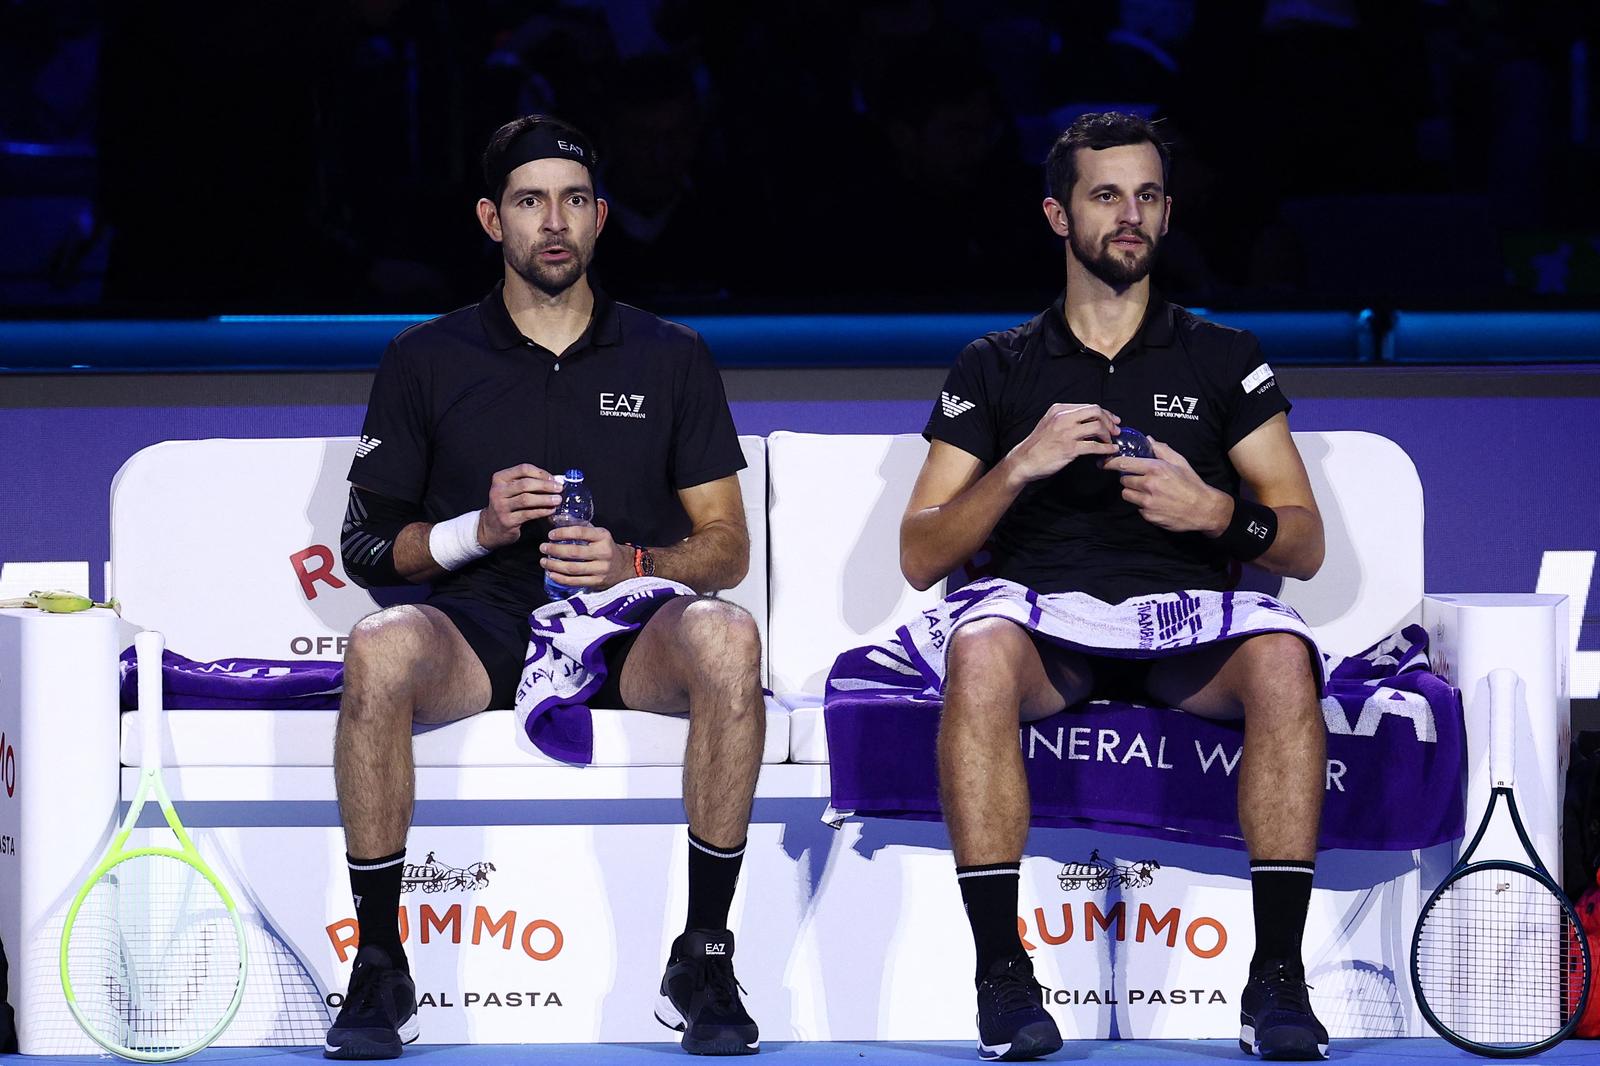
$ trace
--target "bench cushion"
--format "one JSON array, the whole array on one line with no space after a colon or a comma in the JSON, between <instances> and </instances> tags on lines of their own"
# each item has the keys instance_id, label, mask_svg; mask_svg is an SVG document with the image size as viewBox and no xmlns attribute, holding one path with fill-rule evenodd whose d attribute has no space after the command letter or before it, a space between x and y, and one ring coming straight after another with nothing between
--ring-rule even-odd
<instances>
[{"instance_id":1,"label":"bench cushion","mask_svg":"<svg viewBox=\"0 0 1600 1066\"><path fill-rule=\"evenodd\" d=\"M164 761L167 766L331 767L336 712L325 710L167 710ZM528 739L512 710L496 710L416 733L413 743L415 764L420 767L551 766L566 765L539 752ZM682 766L688 727L687 717L628 710L593 710L595 766ZM789 753L789 713L779 702L768 698L763 763L785 763ZM141 756L141 733L137 710L122 715L121 763L137 767Z\"/></svg>"}]
</instances>

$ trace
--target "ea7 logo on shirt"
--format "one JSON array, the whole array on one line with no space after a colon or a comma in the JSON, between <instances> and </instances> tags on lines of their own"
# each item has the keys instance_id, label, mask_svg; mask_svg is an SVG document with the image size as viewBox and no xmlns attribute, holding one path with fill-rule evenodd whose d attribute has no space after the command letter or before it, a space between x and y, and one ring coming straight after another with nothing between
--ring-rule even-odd
<instances>
[{"instance_id":1,"label":"ea7 logo on shirt","mask_svg":"<svg viewBox=\"0 0 1600 1066\"><path fill-rule=\"evenodd\" d=\"M378 447L381 443L381 439L364 435L360 439L356 448L356 454L358 458L364 458Z\"/></svg>"},{"instance_id":2,"label":"ea7 logo on shirt","mask_svg":"<svg viewBox=\"0 0 1600 1066\"><path fill-rule=\"evenodd\" d=\"M600 394L600 412L601 416L643 419L647 416L642 411L645 400L644 395L604 392Z\"/></svg>"},{"instance_id":3,"label":"ea7 logo on shirt","mask_svg":"<svg viewBox=\"0 0 1600 1066\"><path fill-rule=\"evenodd\" d=\"M1182 396L1174 394L1153 394L1153 412L1155 417L1164 418L1176 418L1188 420L1200 420L1195 411L1199 398Z\"/></svg>"},{"instance_id":4,"label":"ea7 logo on shirt","mask_svg":"<svg viewBox=\"0 0 1600 1066\"><path fill-rule=\"evenodd\" d=\"M949 418L954 418L974 408L975 402L964 400L947 392L941 392L940 403L944 415Z\"/></svg>"},{"instance_id":5,"label":"ea7 logo on shirt","mask_svg":"<svg viewBox=\"0 0 1600 1066\"><path fill-rule=\"evenodd\" d=\"M724 956L727 954L726 947L726 942L722 943L707 943L705 947L705 954L708 956Z\"/></svg>"}]
</instances>

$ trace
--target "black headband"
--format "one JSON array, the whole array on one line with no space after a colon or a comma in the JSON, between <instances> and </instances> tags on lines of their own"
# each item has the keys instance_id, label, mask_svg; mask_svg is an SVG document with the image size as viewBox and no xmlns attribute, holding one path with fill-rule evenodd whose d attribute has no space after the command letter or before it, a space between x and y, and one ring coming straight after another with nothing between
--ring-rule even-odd
<instances>
[{"instance_id":1,"label":"black headband","mask_svg":"<svg viewBox=\"0 0 1600 1066\"><path fill-rule=\"evenodd\" d=\"M492 187L497 191L502 191L511 172L527 162L548 158L570 159L579 163L593 171L595 158L593 148L584 138L569 128L557 129L545 124L530 127L519 134L507 145L498 162L497 172L490 175Z\"/></svg>"}]
</instances>

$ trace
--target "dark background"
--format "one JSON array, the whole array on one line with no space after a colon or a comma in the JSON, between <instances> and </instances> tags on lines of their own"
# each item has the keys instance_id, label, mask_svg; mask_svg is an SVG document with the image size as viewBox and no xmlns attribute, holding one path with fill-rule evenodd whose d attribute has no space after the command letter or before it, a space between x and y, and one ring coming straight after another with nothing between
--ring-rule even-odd
<instances>
[{"instance_id":1,"label":"dark background","mask_svg":"<svg viewBox=\"0 0 1600 1066\"><path fill-rule=\"evenodd\" d=\"M472 218L482 144L497 125L527 111L553 111L585 127L602 150L601 190L613 207L595 270L613 293L663 314L745 311L1033 309L1061 283L1061 250L1041 221L1042 160L1054 135L1083 111L1120 108L1163 118L1175 151L1174 218L1157 281L1175 298L1205 307L1564 308L1600 304L1600 210L1595 201L1599 5L1589 0L1008 0L772 0L740 5L685 0L282 0L238 3L0 0L0 316L163 316L236 312L436 312L476 300L498 273L498 256Z\"/></svg>"}]
</instances>

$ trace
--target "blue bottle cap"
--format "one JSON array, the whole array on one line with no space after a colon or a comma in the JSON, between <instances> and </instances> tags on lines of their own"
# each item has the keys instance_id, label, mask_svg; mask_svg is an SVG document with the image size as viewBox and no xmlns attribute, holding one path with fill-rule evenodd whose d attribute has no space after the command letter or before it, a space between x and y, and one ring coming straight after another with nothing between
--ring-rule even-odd
<instances>
[{"instance_id":1,"label":"blue bottle cap","mask_svg":"<svg viewBox=\"0 0 1600 1066\"><path fill-rule=\"evenodd\" d=\"M567 482L577 482L581 483L584 479L584 475L582 471L578 469L568 469L565 474L564 477Z\"/></svg>"}]
</instances>

